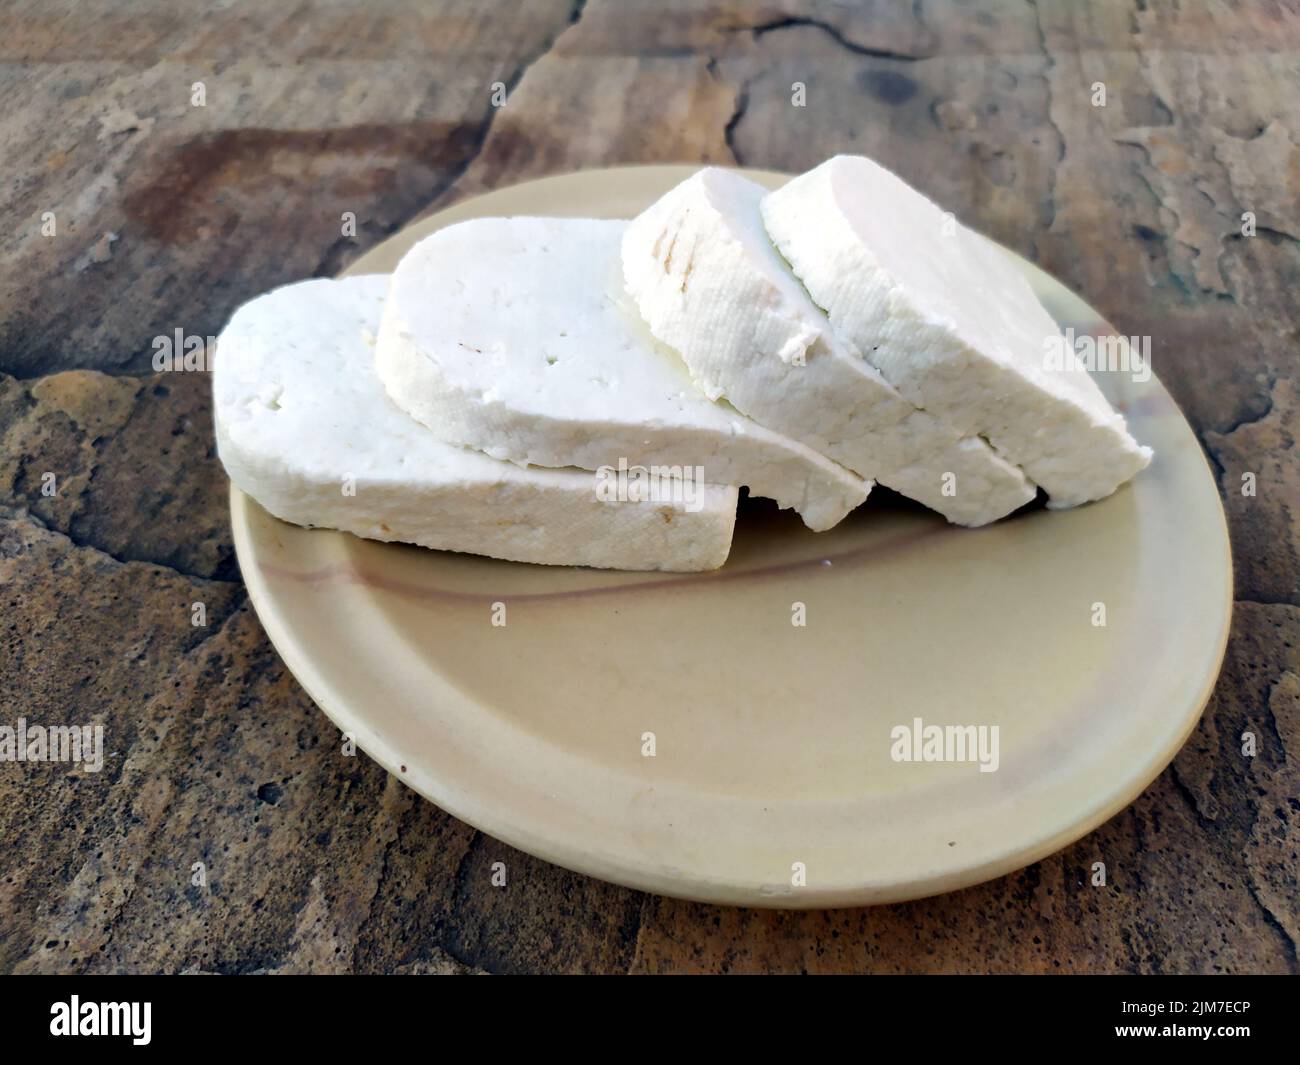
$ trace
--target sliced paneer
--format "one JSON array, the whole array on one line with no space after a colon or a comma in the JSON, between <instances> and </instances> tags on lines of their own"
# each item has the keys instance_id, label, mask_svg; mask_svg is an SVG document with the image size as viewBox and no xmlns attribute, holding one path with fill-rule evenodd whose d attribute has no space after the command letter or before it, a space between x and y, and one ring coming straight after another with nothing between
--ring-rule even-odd
<instances>
[{"instance_id":1,"label":"sliced paneer","mask_svg":"<svg viewBox=\"0 0 1300 1065\"><path fill-rule=\"evenodd\" d=\"M535 563L640 570L698 571L720 567L729 553L737 500L735 487L646 483L649 499L621 502L599 494L591 472L525 468L445 443L391 404L375 372L373 346L389 278L369 276L341 280L312 280L280 288L239 307L219 339L214 381L215 418L219 455L232 481L271 513L293 524L340 529L363 537Z\"/></svg>"},{"instance_id":2,"label":"sliced paneer","mask_svg":"<svg viewBox=\"0 0 1300 1065\"><path fill-rule=\"evenodd\" d=\"M449 442L478 449L494 457L537 466L597 469L620 465L693 469L710 483L737 485L798 511L810 529L829 529L866 498L871 484L806 446L746 418L726 404L713 402L695 387L677 355L657 344L623 291L619 249L626 222L577 219L513 218L470 220L430 235L403 258L393 276L376 347L378 373L394 402Z\"/></svg>"},{"instance_id":3,"label":"sliced paneer","mask_svg":"<svg viewBox=\"0 0 1300 1065\"><path fill-rule=\"evenodd\" d=\"M952 426L913 406L854 348L836 336L824 312L815 305L766 236L759 206L766 190L733 172L711 167L678 185L629 225L621 248L626 284L654 336L680 353L696 383L712 399L724 398L754 420L935 509L959 524L980 525L1000 518L1035 498L1035 489L1018 470L977 437L965 437Z\"/></svg>"},{"instance_id":4,"label":"sliced paneer","mask_svg":"<svg viewBox=\"0 0 1300 1065\"><path fill-rule=\"evenodd\" d=\"M838 334L856 346L907 399L966 435L980 435L1049 494L1049 506L1068 507L1107 496L1150 462L1151 449L1138 445L1076 357L1065 348L1057 326L1038 301L1025 278L1004 253L968 229L894 175L864 157L839 156L797 178L762 200L762 214L769 235L817 304L826 310Z\"/></svg>"}]
</instances>

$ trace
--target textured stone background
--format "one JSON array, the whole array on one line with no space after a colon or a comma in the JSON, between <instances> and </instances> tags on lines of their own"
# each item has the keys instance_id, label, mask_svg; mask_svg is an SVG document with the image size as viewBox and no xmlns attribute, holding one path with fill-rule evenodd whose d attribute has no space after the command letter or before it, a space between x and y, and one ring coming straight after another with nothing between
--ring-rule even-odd
<instances>
[{"instance_id":1,"label":"textured stone background","mask_svg":"<svg viewBox=\"0 0 1300 1065\"><path fill-rule=\"evenodd\" d=\"M98 776L47 765L0 764L0 971L1300 971L1296 825L1300 814L1300 485L1295 448L1300 267L1300 11L1293 0L1039 0L923 0L861 4L370 0L366 4L150 0L129 4L9 0L0 18L0 670L4 721L103 722L111 755ZM1015 875L947 897L869 910L795 914L729 910L646 896L567 873L504 847L422 801L365 758L339 759L335 733L270 650L240 583L228 529L224 477L214 456L206 375L150 373L151 339L162 333L215 334L236 304L277 283L334 272L412 218L476 192L544 174L611 163L716 162L800 170L845 149L874 154L962 216L1079 289L1125 333L1152 334L1156 370L1182 405L1219 473L1236 553L1238 602L1224 673L1199 729L1171 768L1130 808L1074 847ZM513 886L485 891L491 862L508 859ZM1241 758L1238 737L1248 728L1261 738L1258 758ZM1095 859L1107 861L1110 886L1086 886ZM188 884L193 860L209 867L207 891ZM358 237L338 238L343 210L357 213ZM192 601L208 603L208 627L190 626ZM790 107L791 82L807 83L808 107ZM490 107L489 85L509 86L507 107ZM207 107L189 105L193 82L206 83ZM1240 494L1241 473L1257 473L1258 495ZM41 496L43 472L57 473L58 495ZM1107 106L1090 105L1093 82L1107 84ZM45 211L56 213L57 235L41 235Z\"/></svg>"}]
</instances>

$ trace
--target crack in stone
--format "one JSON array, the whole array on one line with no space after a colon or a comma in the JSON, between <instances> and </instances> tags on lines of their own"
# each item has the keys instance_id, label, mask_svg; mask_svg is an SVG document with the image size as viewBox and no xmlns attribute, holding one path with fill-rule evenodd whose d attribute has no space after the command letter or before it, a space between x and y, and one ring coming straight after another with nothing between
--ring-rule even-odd
<instances>
[{"instance_id":1,"label":"crack in stone","mask_svg":"<svg viewBox=\"0 0 1300 1065\"><path fill-rule=\"evenodd\" d=\"M1280 917L1274 913L1258 894L1258 888L1249 863L1243 862L1243 881L1248 892L1265 917L1266 922L1272 926L1289 946L1293 962L1300 959L1300 946L1287 930ZM1272 708L1272 697L1280 681L1280 677L1272 682L1260 708L1260 717L1266 720L1272 734L1271 741L1280 753L1281 767L1285 768L1287 764L1286 746L1277 717ZM1260 804L1252 802L1251 806L1254 816L1251 826L1252 836L1262 816L1267 816L1260 810Z\"/></svg>"},{"instance_id":2,"label":"crack in stone","mask_svg":"<svg viewBox=\"0 0 1300 1065\"><path fill-rule=\"evenodd\" d=\"M1278 599L1266 599L1244 596L1234 596L1234 604L1240 604L1257 606L1267 608L1281 607L1286 608L1300 608L1300 597L1296 600Z\"/></svg>"},{"instance_id":3,"label":"crack in stone","mask_svg":"<svg viewBox=\"0 0 1300 1065\"><path fill-rule=\"evenodd\" d=\"M1263 236L1272 240L1283 241L1300 244L1300 237L1286 231L1256 224L1255 229L1256 236ZM1240 232L1229 234L1226 238L1226 242L1235 242L1250 239Z\"/></svg>"},{"instance_id":4,"label":"crack in stone","mask_svg":"<svg viewBox=\"0 0 1300 1065\"><path fill-rule=\"evenodd\" d=\"M393 811L391 836L385 843L378 862L378 872L375 878L373 890L365 900L365 914L357 923L351 937L348 970L353 973L357 972L358 952L366 938L371 924L376 919L375 904L380 898L392 868L391 857L393 850L401 841L402 822L411 808L409 796L416 794L399 779L375 762L375 766L384 771L386 778L385 787L395 786L400 789L406 807L400 812ZM288 944L282 964L289 964L292 944ZM382 794L378 801L378 809L383 812L385 800Z\"/></svg>"},{"instance_id":5,"label":"crack in stone","mask_svg":"<svg viewBox=\"0 0 1300 1065\"><path fill-rule=\"evenodd\" d=\"M1166 237L1165 258L1169 276L1184 294L1194 298L1211 292L1217 297L1240 302L1229 277L1222 268L1231 241L1241 235L1229 232L1217 236L1217 246L1212 250L1187 244L1172 236ZM1141 40L1143 31L1136 14L1132 14L1130 28L1137 65L1166 128L1181 133L1182 125L1167 103L1149 53ZM1176 232L1183 222L1182 215L1139 166L1137 176L1155 200L1157 212L1168 211L1175 221L1169 232ZM1150 148L1140 137L1155 128L1148 124L1128 130L1121 137L1111 138L1118 144L1139 147L1144 154L1147 168L1158 172ZM1217 167L1222 181L1230 197L1237 198L1237 191L1233 184L1231 169L1210 140L1208 154L1201 160ZM1233 218L1204 186L1210 180L1207 173L1189 181L1189 191L1202 195L1215 214ZM1186 278L1175 268L1168 246L1170 242L1186 247L1191 254L1191 278ZM1219 287L1207 287L1198 276L1203 257L1206 263L1211 262ZM1145 14L1147 10L1144 0L1137 0L1136 12ZM1264 133L1263 127L1246 140L1253 140ZM1216 124L1215 130L1234 135ZM1189 217L1194 221L1195 213L1189 210Z\"/></svg>"},{"instance_id":6,"label":"crack in stone","mask_svg":"<svg viewBox=\"0 0 1300 1065\"><path fill-rule=\"evenodd\" d=\"M632 975L635 971L641 957L642 947L642 939L646 926L646 911L652 896L642 892L637 914L637 924L635 932L632 938L632 947L627 968L624 975Z\"/></svg>"},{"instance_id":7,"label":"crack in stone","mask_svg":"<svg viewBox=\"0 0 1300 1065\"><path fill-rule=\"evenodd\" d=\"M358 923L353 938L351 949L351 971L356 972L358 950L366 938L370 924L376 919L375 904L380 897L390 871L392 850L400 840L400 817L397 817L392 837L386 843L379 861L379 870L375 879L374 889L365 903L367 913Z\"/></svg>"},{"instance_id":8,"label":"crack in stone","mask_svg":"<svg viewBox=\"0 0 1300 1065\"><path fill-rule=\"evenodd\" d=\"M1264 409L1257 415L1246 415L1230 423L1224 428L1209 428L1198 434L1204 447L1213 453L1214 449L1210 443L1204 439L1204 433L1213 433L1226 439L1245 427L1257 424L1265 420L1274 412L1276 403L1274 395L1278 380L1277 373L1268 374L1267 385L1265 393L1266 401Z\"/></svg>"},{"instance_id":9,"label":"crack in stone","mask_svg":"<svg viewBox=\"0 0 1300 1065\"><path fill-rule=\"evenodd\" d=\"M1044 61L1043 71L1038 75L1043 82L1045 97L1044 120L1053 132L1057 143L1057 154L1056 165L1048 168L1047 177L1046 203L1047 215L1044 230L1051 231L1056 218L1056 205L1055 200L1058 170L1066 158L1067 148L1064 132L1052 116L1053 90L1050 72L1056 68L1056 60L1050 51L1037 0L1026 0L1034 15L1034 23Z\"/></svg>"},{"instance_id":10,"label":"crack in stone","mask_svg":"<svg viewBox=\"0 0 1300 1065\"><path fill-rule=\"evenodd\" d=\"M1270 391L1267 407L1262 413L1254 417L1246 416L1232 423L1226 428L1222 430L1213 430L1217 435L1228 437L1245 427L1257 424L1267 418L1273 412L1274 402Z\"/></svg>"},{"instance_id":11,"label":"crack in stone","mask_svg":"<svg viewBox=\"0 0 1300 1065\"><path fill-rule=\"evenodd\" d=\"M1129 819L1133 827L1133 834L1138 855L1146 854L1149 850L1147 833L1144 818L1137 808L1132 808L1132 815ZM1135 861L1128 869L1133 881L1135 898L1141 899L1148 890L1140 861ZM1140 971L1144 960L1134 944L1126 937L1124 941L1134 965L1135 971ZM1147 962L1155 973L1160 973L1162 969L1162 961L1149 944L1143 943L1147 950Z\"/></svg>"},{"instance_id":12,"label":"crack in stone","mask_svg":"<svg viewBox=\"0 0 1300 1065\"><path fill-rule=\"evenodd\" d=\"M454 963L460 966L468 972L484 975L500 975L464 955L458 954L440 942L433 944L433 949L440 952ZM426 952L413 961L417 964L421 961L427 961L432 959L433 955Z\"/></svg>"},{"instance_id":13,"label":"crack in stone","mask_svg":"<svg viewBox=\"0 0 1300 1065\"><path fill-rule=\"evenodd\" d=\"M64 539L74 548L93 552L120 566L135 564L152 566L189 580L212 584L243 585L242 579L217 578L188 572L168 564L148 559L122 558L112 554L92 542L80 540L69 533L50 525L25 507L11 504L0 503L0 517L16 521L25 521L50 534Z\"/></svg>"},{"instance_id":14,"label":"crack in stone","mask_svg":"<svg viewBox=\"0 0 1300 1065\"><path fill-rule=\"evenodd\" d=\"M1122 137L1112 137L1113 142L1125 148L1135 148L1145 162L1145 167L1140 164L1134 165L1132 172L1151 197L1158 217L1166 210L1173 219L1172 226L1162 226L1162 247L1165 263L1170 279L1184 295L1194 298L1204 294L1194 276L1190 280L1175 268L1173 259L1170 253L1170 245L1176 245L1188 249L1194 259L1200 255L1199 250L1174 236L1182 223L1182 218L1178 211L1167 202L1146 172L1146 169L1157 170L1150 148L1140 140Z\"/></svg>"},{"instance_id":15,"label":"crack in stone","mask_svg":"<svg viewBox=\"0 0 1300 1065\"><path fill-rule=\"evenodd\" d=\"M832 24L820 19L808 16L785 16L752 26L730 28L725 32L750 32L756 41L768 34L790 28L811 27L821 30L842 47L856 55L907 62L915 62L935 58L932 52L918 54L861 44L850 39L840 30Z\"/></svg>"},{"instance_id":16,"label":"crack in stone","mask_svg":"<svg viewBox=\"0 0 1300 1065\"><path fill-rule=\"evenodd\" d=\"M133 564L152 566L188 580L221 585L244 585L241 577L218 577L189 572L173 565L147 558L124 558L113 554L93 542L76 537L70 532L53 527L25 507L0 503L0 517L6 517L18 521L25 521L53 535L63 538L74 548L93 552L122 567Z\"/></svg>"},{"instance_id":17,"label":"crack in stone","mask_svg":"<svg viewBox=\"0 0 1300 1065\"><path fill-rule=\"evenodd\" d=\"M735 131L748 110L749 102L749 93L751 81L747 78L741 85L737 93L733 113L724 127L724 141L733 158L737 165L744 165L735 143Z\"/></svg>"},{"instance_id":18,"label":"crack in stone","mask_svg":"<svg viewBox=\"0 0 1300 1065\"><path fill-rule=\"evenodd\" d=\"M1191 788L1184 780L1177 767L1176 759L1168 766L1176 791L1184 798L1201 828L1206 829L1217 829L1221 827L1215 820L1205 815L1201 809Z\"/></svg>"},{"instance_id":19,"label":"crack in stone","mask_svg":"<svg viewBox=\"0 0 1300 1065\"><path fill-rule=\"evenodd\" d=\"M1259 908L1264 917L1265 923L1274 928L1289 948L1292 962L1300 960L1300 945L1290 935L1280 920L1266 904L1258 896L1256 886L1248 874L1243 882L1247 892Z\"/></svg>"},{"instance_id":20,"label":"crack in stone","mask_svg":"<svg viewBox=\"0 0 1300 1065\"><path fill-rule=\"evenodd\" d=\"M458 918L461 902L468 897L468 880L469 868L486 843L486 837L484 833L466 823L466 827L471 828L472 835L457 863L448 897L451 907L452 914ZM459 927L450 934L458 939L457 946L460 953L451 949L446 936L439 936L437 945L461 964L490 973L492 972L479 957L470 962L468 954L462 953L470 946L459 938ZM481 949L481 937L477 946Z\"/></svg>"},{"instance_id":21,"label":"crack in stone","mask_svg":"<svg viewBox=\"0 0 1300 1065\"><path fill-rule=\"evenodd\" d=\"M481 154L501 109L490 104L464 158L449 169L447 175L435 184L429 196L416 207L400 216L382 230L380 236L387 237L426 213L451 190ZM503 81L507 100L530 69L552 51L560 37L579 23L585 11L587 0L573 0L567 21L562 28L544 41L541 47L521 62ZM329 277L338 272L341 266L339 261L340 241L334 241L310 276L315 277ZM357 247L358 253L370 249ZM353 247L350 240L344 243Z\"/></svg>"},{"instance_id":22,"label":"crack in stone","mask_svg":"<svg viewBox=\"0 0 1300 1065\"><path fill-rule=\"evenodd\" d=\"M88 520L93 511L88 498L100 476L103 465L100 461L107 438L101 437L92 441L95 461L89 472L84 491L78 499L76 507L68 518L67 538L76 546L88 546L112 558L116 557L98 546L75 535L72 530L79 520ZM229 584L242 582L239 575L237 558L232 554L229 559L217 566L212 576L190 573L166 562L151 558L141 557L128 560L157 566L191 579L208 580ZM115 430L115 435L125 435L140 413L142 406L138 401L151 380L158 376L140 375L137 380L140 386L129 414L124 422ZM217 576L217 574L232 571L236 577Z\"/></svg>"}]
</instances>

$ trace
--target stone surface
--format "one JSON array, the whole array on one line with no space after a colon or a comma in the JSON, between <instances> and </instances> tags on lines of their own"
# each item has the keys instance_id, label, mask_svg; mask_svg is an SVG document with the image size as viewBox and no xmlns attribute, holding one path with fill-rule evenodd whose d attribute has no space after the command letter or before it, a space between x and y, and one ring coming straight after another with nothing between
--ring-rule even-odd
<instances>
[{"instance_id":1,"label":"stone surface","mask_svg":"<svg viewBox=\"0 0 1300 1065\"><path fill-rule=\"evenodd\" d=\"M0 239L0 655L5 720L100 722L107 738L103 773L8 763L0 777L0 971L298 972L1300 971L1296 823L1300 810L1300 492L1295 451L1300 264L1300 155L1296 129L1300 19L1293 5L1201 0L1082 5L1065 0L727 4L593 0L325 3L231 7L181 0L75 17L41 0L9 3L0 45L5 161ZM1236 555L1237 610L1223 675L1199 728L1174 763L1131 808L1067 850L1015 875L949 896L869 910L793 913L729 910L640 895L557 869L483 836L419 799L362 755L351 757L270 648L237 578L204 373L152 373L156 337L215 334L236 304L274 284L337 270L412 218L489 188L579 167L681 160L801 170L840 150L872 153L969 221L1081 290L1125 333L1152 336L1154 368L1184 408L1220 481ZM491 886L494 862L506 863L507 886ZM1106 863L1107 886L1090 883L1096 861Z\"/></svg>"}]
</instances>

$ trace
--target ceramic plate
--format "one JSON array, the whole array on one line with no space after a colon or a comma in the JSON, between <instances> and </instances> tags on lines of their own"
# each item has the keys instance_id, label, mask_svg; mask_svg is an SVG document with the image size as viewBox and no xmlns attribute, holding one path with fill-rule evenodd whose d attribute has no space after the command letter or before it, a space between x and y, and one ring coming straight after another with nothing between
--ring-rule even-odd
<instances>
[{"instance_id":1,"label":"ceramic plate","mask_svg":"<svg viewBox=\"0 0 1300 1065\"><path fill-rule=\"evenodd\" d=\"M811 534L794 515L755 501L743 504L731 558L721 571L699 575L634 574L532 566L379 543L282 524L232 490L232 519L239 560L253 603L273 643L314 701L375 760L443 809L513 846L577 871L649 891L723 903L803 907L880 903L947 891L1013 871L1067 845L1129 804L1169 762L1197 721L1222 661L1231 610L1231 566L1225 522L1214 480L1191 430L1161 384L1110 372L1097 379L1156 457L1150 468L1108 500L1066 512L1032 510L982 530L962 530L881 491L832 532ZM630 217L695 168L666 166L598 171L550 178L487 194L412 225L364 257L350 272L388 271L411 245L437 228L472 216L525 214ZM984 772L976 761L896 761L919 723L926 726L997 726L997 770ZM1110 331L1087 305L1019 259L1053 316L1080 334ZM505 626L492 625L494 603L506 604ZM783 177L758 171L750 176L774 187Z\"/></svg>"}]
</instances>

